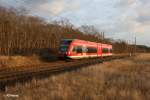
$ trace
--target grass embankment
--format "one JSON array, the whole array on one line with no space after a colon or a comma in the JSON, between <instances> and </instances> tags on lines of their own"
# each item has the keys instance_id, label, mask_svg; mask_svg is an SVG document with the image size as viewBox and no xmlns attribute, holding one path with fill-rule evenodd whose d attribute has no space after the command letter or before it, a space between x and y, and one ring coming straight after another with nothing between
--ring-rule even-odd
<instances>
[{"instance_id":1,"label":"grass embankment","mask_svg":"<svg viewBox=\"0 0 150 100\"><path fill-rule=\"evenodd\" d=\"M58 59L57 57L53 55L43 56L31 55L33 56L0 56L0 69L3 68L19 67L29 67L33 65L37 65L42 64L54 62L58 60Z\"/></svg>"},{"instance_id":2,"label":"grass embankment","mask_svg":"<svg viewBox=\"0 0 150 100\"><path fill-rule=\"evenodd\" d=\"M53 76L48 77L50 78L39 80L32 80L32 82L23 84L17 84L17 86L13 87L7 87L6 93L14 94L18 94L19 95L18 100L150 100L150 54L143 54L132 58L119 60L115 60L110 62L106 62L102 64L99 64L92 66L80 69L76 71L70 72L66 72L66 73ZM4 94L0 94L0 99L8 100L8 99L12 97L8 97Z\"/></svg>"},{"instance_id":3,"label":"grass embankment","mask_svg":"<svg viewBox=\"0 0 150 100\"><path fill-rule=\"evenodd\" d=\"M0 56L0 68L9 68L7 67L11 68L9 67L14 67L29 66L34 65L42 63L39 59L39 57L37 56L9 56L11 57L7 56Z\"/></svg>"}]
</instances>

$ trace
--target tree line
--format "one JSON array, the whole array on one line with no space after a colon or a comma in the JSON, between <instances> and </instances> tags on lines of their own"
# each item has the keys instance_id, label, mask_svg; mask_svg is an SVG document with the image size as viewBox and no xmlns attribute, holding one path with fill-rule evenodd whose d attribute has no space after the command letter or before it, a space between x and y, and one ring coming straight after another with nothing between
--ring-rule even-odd
<instances>
[{"instance_id":1,"label":"tree line","mask_svg":"<svg viewBox=\"0 0 150 100\"><path fill-rule=\"evenodd\" d=\"M57 54L60 40L66 38L74 38L86 40L96 42L100 42L113 44L114 48L114 52L118 53L121 52L129 52L131 48L135 47L122 41L117 42L119 41L112 42L112 39L108 39L104 38L102 34L100 34L104 32L100 32L95 28L91 26L83 26L79 28L74 27L67 19L64 19L60 21L54 21L50 23L45 22L42 18L37 17L33 16L27 16L25 11L18 11L14 9L4 8L5 7L0 7L0 55L26 55L39 54L43 52L48 52L53 54ZM122 48L127 48L128 45L128 51ZM146 50L147 51L150 49Z\"/></svg>"}]
</instances>

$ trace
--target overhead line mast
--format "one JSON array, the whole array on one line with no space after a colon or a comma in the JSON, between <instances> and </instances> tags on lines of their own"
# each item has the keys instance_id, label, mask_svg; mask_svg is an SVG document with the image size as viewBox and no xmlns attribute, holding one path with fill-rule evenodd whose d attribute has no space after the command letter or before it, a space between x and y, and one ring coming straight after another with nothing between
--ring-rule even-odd
<instances>
[{"instance_id":1,"label":"overhead line mast","mask_svg":"<svg viewBox=\"0 0 150 100\"><path fill-rule=\"evenodd\" d=\"M136 44L137 41L135 36L135 55L136 53L136 46L137 42Z\"/></svg>"}]
</instances>

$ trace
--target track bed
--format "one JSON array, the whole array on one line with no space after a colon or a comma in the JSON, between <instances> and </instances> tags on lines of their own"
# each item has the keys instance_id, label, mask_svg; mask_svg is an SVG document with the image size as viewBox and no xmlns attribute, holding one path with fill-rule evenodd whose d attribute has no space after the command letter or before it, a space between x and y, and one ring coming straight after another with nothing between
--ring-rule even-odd
<instances>
[{"instance_id":1,"label":"track bed","mask_svg":"<svg viewBox=\"0 0 150 100\"><path fill-rule=\"evenodd\" d=\"M2 90L6 87L5 86L12 84L21 80L22 81L24 81L30 79L34 77L38 77L52 74L55 73L61 72L64 71L72 70L85 66L83 67L90 65L100 63L104 61L109 61L114 59L118 59L122 58L129 57L129 55L114 55L116 56L102 58L92 59L75 60L71 61L58 61L56 62L43 64L39 65L29 66L25 66L13 68L9 68L1 69L0 72L0 87Z\"/></svg>"}]
</instances>

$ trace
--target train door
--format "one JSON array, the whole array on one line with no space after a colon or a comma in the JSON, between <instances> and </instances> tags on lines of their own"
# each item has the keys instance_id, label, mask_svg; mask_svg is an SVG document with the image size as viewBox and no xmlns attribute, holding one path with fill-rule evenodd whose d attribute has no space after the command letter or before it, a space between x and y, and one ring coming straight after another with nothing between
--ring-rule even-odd
<instances>
[{"instance_id":1,"label":"train door","mask_svg":"<svg viewBox=\"0 0 150 100\"><path fill-rule=\"evenodd\" d=\"M100 43L98 46L98 57L102 57L102 45Z\"/></svg>"},{"instance_id":2,"label":"train door","mask_svg":"<svg viewBox=\"0 0 150 100\"><path fill-rule=\"evenodd\" d=\"M86 45L83 45L82 51L82 55L85 59L86 55L87 49Z\"/></svg>"}]
</instances>

